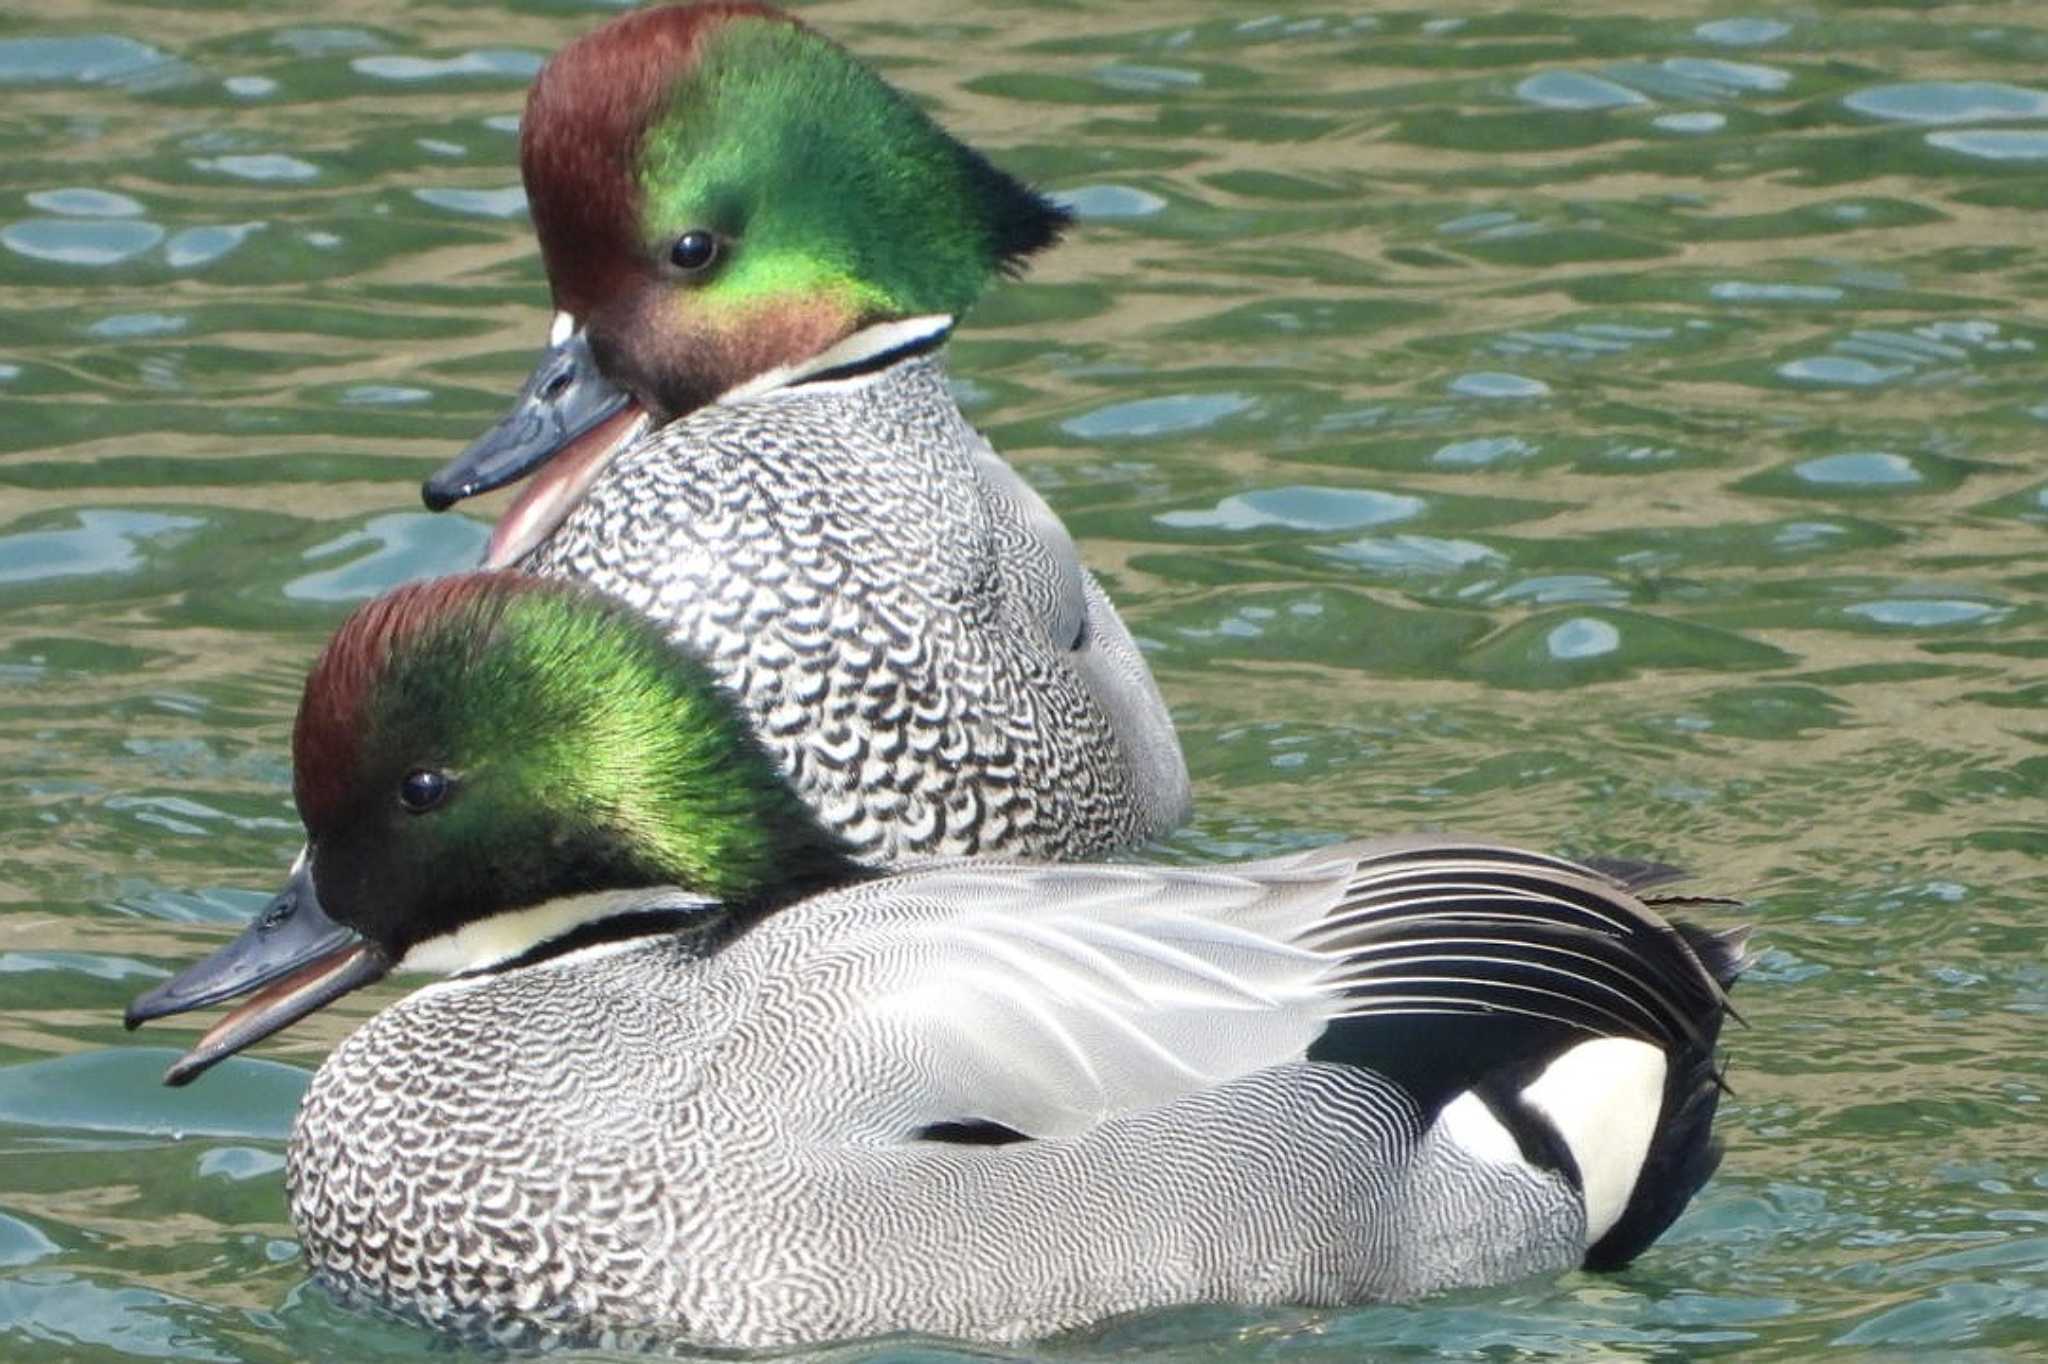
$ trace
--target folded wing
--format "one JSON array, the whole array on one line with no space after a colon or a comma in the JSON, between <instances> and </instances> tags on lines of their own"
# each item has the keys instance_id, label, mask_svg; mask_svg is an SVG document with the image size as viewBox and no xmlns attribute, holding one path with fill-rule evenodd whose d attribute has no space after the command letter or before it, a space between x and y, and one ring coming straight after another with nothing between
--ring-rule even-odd
<instances>
[{"instance_id":1,"label":"folded wing","mask_svg":"<svg viewBox=\"0 0 2048 1364\"><path fill-rule=\"evenodd\" d=\"M849 915L864 926L833 971L860 991L835 1027L834 1051L886 1059L873 1085L843 1086L838 1121L871 1140L892 1141L943 1131L1040 1138L1073 1135L1113 1116L1165 1104L1266 1067L1307 1058L1368 1066L1400 1082L1425 1109L1498 1065L1591 1037L1630 1037L1664 1048L1708 1047L1725 1003L1721 984L1688 937L1610 877L1559 859L1471 842L1421 838L1349 844L1233 868L1050 867L965 863L881 882L900 912Z\"/></svg>"}]
</instances>

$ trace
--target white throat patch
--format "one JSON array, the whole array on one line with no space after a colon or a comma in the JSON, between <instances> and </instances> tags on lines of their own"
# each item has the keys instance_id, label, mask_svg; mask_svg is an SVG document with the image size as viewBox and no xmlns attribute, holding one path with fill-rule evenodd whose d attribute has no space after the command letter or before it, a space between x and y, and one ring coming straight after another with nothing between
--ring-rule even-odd
<instances>
[{"instance_id":1,"label":"white throat patch","mask_svg":"<svg viewBox=\"0 0 2048 1364\"><path fill-rule=\"evenodd\" d=\"M874 324L851 334L819 354L801 362L770 369L730 389L715 399L720 403L743 401L802 381L808 377L850 365L912 345L941 337L955 322L953 315L934 314Z\"/></svg>"},{"instance_id":2,"label":"white throat patch","mask_svg":"<svg viewBox=\"0 0 2048 1364\"><path fill-rule=\"evenodd\" d=\"M657 908L682 907L674 901L641 889L565 897L468 923L453 931L415 944L394 969L450 975L476 971L499 965L589 923L626 912Z\"/></svg>"}]
</instances>

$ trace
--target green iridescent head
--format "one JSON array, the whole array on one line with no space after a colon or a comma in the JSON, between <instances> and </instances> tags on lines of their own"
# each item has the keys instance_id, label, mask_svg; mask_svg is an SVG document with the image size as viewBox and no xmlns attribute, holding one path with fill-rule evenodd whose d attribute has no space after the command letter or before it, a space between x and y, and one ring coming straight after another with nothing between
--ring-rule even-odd
<instances>
[{"instance_id":1,"label":"green iridescent head","mask_svg":"<svg viewBox=\"0 0 2048 1364\"><path fill-rule=\"evenodd\" d=\"M536 80L522 126L522 171L557 306L585 328L604 373L659 416L683 412L764 371L809 359L860 327L884 320L965 312L995 277L1055 240L1067 215L951 136L837 45L776 10L748 3L658 7L619 18L561 50Z\"/></svg>"},{"instance_id":2,"label":"green iridescent head","mask_svg":"<svg viewBox=\"0 0 2048 1364\"><path fill-rule=\"evenodd\" d=\"M328 644L308 679L294 734L295 797L308 831L312 882L324 912L404 962L416 947L496 916L532 915L535 937L596 917L608 893L671 886L739 908L759 908L857 874L841 843L817 824L755 737L737 705L700 664L675 650L651 621L586 589L509 573L465 575L405 586L359 609Z\"/></svg>"}]
</instances>

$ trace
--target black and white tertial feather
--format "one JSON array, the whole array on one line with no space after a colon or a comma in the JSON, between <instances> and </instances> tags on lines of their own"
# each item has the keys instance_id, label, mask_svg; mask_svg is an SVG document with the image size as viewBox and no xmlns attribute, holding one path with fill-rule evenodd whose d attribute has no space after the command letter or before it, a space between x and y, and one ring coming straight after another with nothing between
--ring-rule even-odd
<instances>
[{"instance_id":1,"label":"black and white tertial feather","mask_svg":"<svg viewBox=\"0 0 2048 1364\"><path fill-rule=\"evenodd\" d=\"M948 862L873 880L790 905L714 948L659 935L429 987L375 1018L336 1052L315 1080L291 1143L292 1214L318 1275L338 1290L456 1330L527 1343L688 1341L764 1347L907 1330L998 1341L1037 1336L1131 1310L1195 1302L1332 1304L1391 1299L1630 1259L1672 1222L1715 1166L1716 1041L1742 957L1741 936L1671 925L1620 881L1569 861L1433 837L1348 844L1227 868Z\"/></svg>"}]
</instances>

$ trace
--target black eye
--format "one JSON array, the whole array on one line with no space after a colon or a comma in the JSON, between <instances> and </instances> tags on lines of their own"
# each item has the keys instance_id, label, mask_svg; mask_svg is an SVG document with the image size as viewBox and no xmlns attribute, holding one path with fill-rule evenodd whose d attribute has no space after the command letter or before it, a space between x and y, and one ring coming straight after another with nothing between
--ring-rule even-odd
<instances>
[{"instance_id":1,"label":"black eye","mask_svg":"<svg viewBox=\"0 0 2048 1364\"><path fill-rule=\"evenodd\" d=\"M448 778L442 772L426 769L414 769L402 779L399 791L400 802L410 812L417 814L426 812L438 806L445 798L450 788Z\"/></svg>"},{"instance_id":2,"label":"black eye","mask_svg":"<svg viewBox=\"0 0 2048 1364\"><path fill-rule=\"evenodd\" d=\"M673 244L670 251L670 262L680 270L691 273L701 272L715 261L719 253L719 240L713 233L699 228L682 233Z\"/></svg>"}]
</instances>

